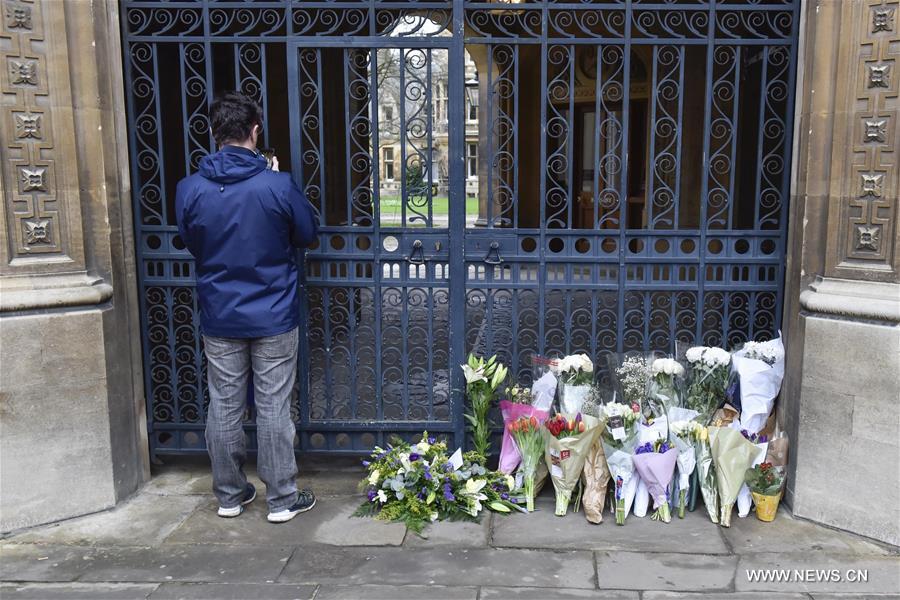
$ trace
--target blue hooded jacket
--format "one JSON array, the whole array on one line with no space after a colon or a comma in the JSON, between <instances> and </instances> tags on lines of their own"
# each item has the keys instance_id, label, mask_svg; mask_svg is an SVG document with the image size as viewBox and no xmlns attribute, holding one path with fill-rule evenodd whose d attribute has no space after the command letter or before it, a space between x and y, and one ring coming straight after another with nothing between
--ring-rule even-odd
<instances>
[{"instance_id":1,"label":"blue hooded jacket","mask_svg":"<svg viewBox=\"0 0 900 600\"><path fill-rule=\"evenodd\" d=\"M265 158L245 148L225 146L220 151L201 158L199 172L180 180L176 193L176 213L180 235L190 253L195 257L201 328L205 335L229 338L253 338L277 335L299 326L299 288L295 249L307 246L315 239L317 228L312 207L288 174L268 170Z\"/></svg>"}]
</instances>

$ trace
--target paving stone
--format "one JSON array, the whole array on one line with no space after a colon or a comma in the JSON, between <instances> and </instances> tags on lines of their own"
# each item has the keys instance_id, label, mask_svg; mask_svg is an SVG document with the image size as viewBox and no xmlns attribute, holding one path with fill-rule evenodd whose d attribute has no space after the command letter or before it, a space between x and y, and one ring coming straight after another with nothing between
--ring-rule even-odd
<instances>
[{"instance_id":1,"label":"paving stone","mask_svg":"<svg viewBox=\"0 0 900 600\"><path fill-rule=\"evenodd\" d=\"M774 522L765 523L756 518L752 512L750 516L742 519L733 517L731 528L720 528L728 543L736 554L743 554L759 552L784 552L789 553L812 552L825 552L835 554L889 554L889 549L885 546L856 535L823 527L808 521L794 518L786 509L781 508Z\"/></svg>"},{"instance_id":2,"label":"paving stone","mask_svg":"<svg viewBox=\"0 0 900 600\"><path fill-rule=\"evenodd\" d=\"M731 586L738 557L712 555L639 552L607 552L596 552L597 570L597 580L600 588L646 590L667 590L690 591L725 590Z\"/></svg>"},{"instance_id":3,"label":"paving stone","mask_svg":"<svg viewBox=\"0 0 900 600\"><path fill-rule=\"evenodd\" d=\"M95 559L94 567L80 577L80 581L206 581L224 583L258 582L263 583L274 582L291 555L292 548L278 547L256 548L251 553L240 547L205 545L147 549L138 551L127 549L123 552L116 550L112 556Z\"/></svg>"},{"instance_id":4,"label":"paving stone","mask_svg":"<svg viewBox=\"0 0 900 600\"><path fill-rule=\"evenodd\" d=\"M421 600L426 598L430 600L476 600L479 591L474 587L455 587L414 585L404 586L369 585L341 586L326 586L320 586L314 600Z\"/></svg>"},{"instance_id":5,"label":"paving stone","mask_svg":"<svg viewBox=\"0 0 900 600\"><path fill-rule=\"evenodd\" d=\"M594 568L591 554L584 551L558 552L514 549L450 548L423 548L414 550L398 548L344 548L322 547L315 549L304 548L295 553L280 578L281 582L359 584L382 583L393 585L419 584L436 585L450 585L539 586L544 583L548 586L564 585L575 588L594 588Z\"/></svg>"},{"instance_id":6,"label":"paving stone","mask_svg":"<svg viewBox=\"0 0 900 600\"><path fill-rule=\"evenodd\" d=\"M492 545L498 547L587 549L598 550L642 551L650 549L656 552L700 552L706 554L729 554L728 549L719 532L720 527L710 522L703 508L693 513L687 512L684 520L674 516L671 523L666 524L651 520L649 516L642 518L629 516L624 526L617 526L613 515L605 512L603 523L594 525L587 522L582 512L568 514L562 518L554 515L554 498L540 497L536 502L536 511L530 514L514 514L501 518L495 518L493 525Z\"/></svg>"},{"instance_id":7,"label":"paving stone","mask_svg":"<svg viewBox=\"0 0 900 600\"><path fill-rule=\"evenodd\" d=\"M709 592L705 593L689 592L648 591L641 594L642 600L763 600L809 600L809 595L800 593L742 592Z\"/></svg>"},{"instance_id":8,"label":"paving stone","mask_svg":"<svg viewBox=\"0 0 900 600\"><path fill-rule=\"evenodd\" d=\"M312 510L282 524L271 524L266 520L267 510L264 499L260 498L246 508L245 513L234 519L224 520L216 515L218 504L213 500L209 501L196 511L176 530L166 539L166 545L183 544L233 544L266 546L277 545L293 545L312 542L335 545L360 546L394 546L402 544L406 530L405 525L387 523L369 518L350 517L360 503L362 497L320 497Z\"/></svg>"},{"instance_id":9,"label":"paving stone","mask_svg":"<svg viewBox=\"0 0 900 600\"><path fill-rule=\"evenodd\" d=\"M499 516L489 513L484 515L479 523L462 521L453 522L447 521L433 523L427 526L423 532L424 538L409 530L402 545L414 548L440 546L471 547L486 547L489 541L492 518L504 518Z\"/></svg>"},{"instance_id":10,"label":"paving stone","mask_svg":"<svg viewBox=\"0 0 900 600\"><path fill-rule=\"evenodd\" d=\"M742 591L816 592L835 594L897 594L900 589L900 556L879 556L839 555L816 552L792 554L783 553L753 554L740 557L735 579L735 590ZM787 570L789 581L750 581L750 572L756 570ZM858 581L858 571L867 571L868 581ZM848 574L853 576L855 580L850 580Z\"/></svg>"},{"instance_id":11,"label":"paving stone","mask_svg":"<svg viewBox=\"0 0 900 600\"><path fill-rule=\"evenodd\" d=\"M93 567L93 557L99 553L96 548L73 546L53 546L26 544L5 544L0 547L0 581L62 582L73 581Z\"/></svg>"},{"instance_id":12,"label":"paving stone","mask_svg":"<svg viewBox=\"0 0 900 600\"><path fill-rule=\"evenodd\" d=\"M25 583L16 585L10 584L0 586L0 597L4 600L53 600L57 599L72 600L145 600L157 588L158 584L116 584L94 583L90 584L74 583Z\"/></svg>"},{"instance_id":13,"label":"paving stone","mask_svg":"<svg viewBox=\"0 0 900 600\"><path fill-rule=\"evenodd\" d=\"M7 542L103 546L126 545L154 545L159 543L174 530L195 510L202 499L198 497L176 496L164 497L148 494L141 494L110 510L33 529L21 534L7 538Z\"/></svg>"},{"instance_id":14,"label":"paving stone","mask_svg":"<svg viewBox=\"0 0 900 600\"><path fill-rule=\"evenodd\" d=\"M808 596L811 596L812 600L900 600L900 594L833 594L813 593Z\"/></svg>"},{"instance_id":15,"label":"paving stone","mask_svg":"<svg viewBox=\"0 0 900 600\"><path fill-rule=\"evenodd\" d=\"M310 600L315 597L316 585L268 584L234 584L212 583L165 583L149 596L149 600L244 600L255 598L262 600Z\"/></svg>"},{"instance_id":16,"label":"paving stone","mask_svg":"<svg viewBox=\"0 0 900 600\"><path fill-rule=\"evenodd\" d=\"M635 591L574 589L566 588L553 588L552 591L546 588L524 587L517 588L513 587L483 587L478 600L547 600L551 598L555 600L580 600L584 599L609 600L639 600L639 593Z\"/></svg>"}]
</instances>

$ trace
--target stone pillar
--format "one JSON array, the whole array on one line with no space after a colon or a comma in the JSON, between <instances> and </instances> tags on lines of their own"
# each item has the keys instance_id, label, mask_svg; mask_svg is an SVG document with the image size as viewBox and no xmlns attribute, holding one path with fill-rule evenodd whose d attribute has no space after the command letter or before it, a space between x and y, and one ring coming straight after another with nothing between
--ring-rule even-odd
<instances>
[{"instance_id":1,"label":"stone pillar","mask_svg":"<svg viewBox=\"0 0 900 600\"><path fill-rule=\"evenodd\" d=\"M61 2L54 0L2 0L0 83L3 101L0 113L0 191L4 203L0 225L0 481L0 530L7 531L105 509L135 490L149 475L135 276L118 9L116 2Z\"/></svg>"},{"instance_id":2,"label":"stone pillar","mask_svg":"<svg viewBox=\"0 0 900 600\"><path fill-rule=\"evenodd\" d=\"M898 226L900 124L898 120L898 92L900 44L898 0L822 0L805 3L800 48L790 236L785 315L788 358L780 421L793 440L792 465L786 497L796 515L895 544L900 543L900 417L900 230Z\"/></svg>"}]
</instances>

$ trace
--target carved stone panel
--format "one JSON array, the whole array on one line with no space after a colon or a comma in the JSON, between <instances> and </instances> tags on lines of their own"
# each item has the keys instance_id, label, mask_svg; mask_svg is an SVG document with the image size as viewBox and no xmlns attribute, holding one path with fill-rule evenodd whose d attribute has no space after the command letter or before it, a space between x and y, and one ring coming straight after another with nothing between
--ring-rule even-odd
<instances>
[{"instance_id":1,"label":"carved stone panel","mask_svg":"<svg viewBox=\"0 0 900 600\"><path fill-rule=\"evenodd\" d=\"M70 3L53 0L0 0L0 132L0 193L4 201L0 215L0 275L18 277L86 270L81 206L83 191L80 183L79 156L90 149L76 147L77 125L74 119L73 84L82 68L79 62L84 57L70 54L69 42L73 39L69 29Z\"/></svg>"},{"instance_id":2,"label":"carved stone panel","mask_svg":"<svg viewBox=\"0 0 900 600\"><path fill-rule=\"evenodd\" d=\"M841 2L842 16L840 53L848 86L838 80L834 122L835 133L832 157L833 171L840 175L839 187L832 190L832 198L840 194L840 201L833 203L829 220L836 243L830 243L828 275L841 277L896 281L900 272L898 257L898 146L898 91L897 62L900 46L896 18L899 0L867 0L863 2Z\"/></svg>"}]
</instances>

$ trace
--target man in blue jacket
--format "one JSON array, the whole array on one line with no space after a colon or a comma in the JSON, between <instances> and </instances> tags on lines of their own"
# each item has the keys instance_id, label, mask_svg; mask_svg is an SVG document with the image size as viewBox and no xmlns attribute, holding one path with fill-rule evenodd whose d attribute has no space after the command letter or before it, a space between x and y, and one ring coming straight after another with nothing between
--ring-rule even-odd
<instances>
[{"instance_id":1,"label":"man in blue jacket","mask_svg":"<svg viewBox=\"0 0 900 600\"><path fill-rule=\"evenodd\" d=\"M246 453L242 423L251 371L257 412L258 474L266 485L269 522L284 523L315 505L313 492L296 488L297 468L293 445L295 430L289 410L296 376L299 328L298 268L294 251L314 241L317 230L313 208L288 174L277 172L277 161L271 169L256 147L263 120L261 108L254 100L238 93L227 93L215 100L210 109L210 128L220 150L200 160L199 172L182 179L177 186L176 209L179 231L188 250L195 257L201 327L208 364L207 372L210 401L207 413L206 440L212 464L214 492L219 502L218 516L236 518L257 495L254 486L247 481L243 469Z\"/></svg>"}]
</instances>

